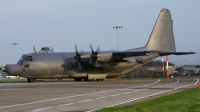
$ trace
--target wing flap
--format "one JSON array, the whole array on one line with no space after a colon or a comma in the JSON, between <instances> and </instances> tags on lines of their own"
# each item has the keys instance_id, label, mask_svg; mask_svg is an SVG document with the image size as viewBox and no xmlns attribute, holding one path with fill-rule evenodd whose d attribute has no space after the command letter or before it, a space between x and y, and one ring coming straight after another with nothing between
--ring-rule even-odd
<instances>
[{"instance_id":1,"label":"wing flap","mask_svg":"<svg viewBox=\"0 0 200 112\"><path fill-rule=\"evenodd\" d=\"M157 53L161 56L172 55L186 55L191 54L195 54L197 53L190 51L192 52L161 52Z\"/></svg>"},{"instance_id":2,"label":"wing flap","mask_svg":"<svg viewBox=\"0 0 200 112\"><path fill-rule=\"evenodd\" d=\"M149 51L138 51L132 50L128 50L126 51L117 51L113 52L113 56L114 55L122 57L126 57L139 56L144 56L149 54L146 54L151 52Z\"/></svg>"}]
</instances>

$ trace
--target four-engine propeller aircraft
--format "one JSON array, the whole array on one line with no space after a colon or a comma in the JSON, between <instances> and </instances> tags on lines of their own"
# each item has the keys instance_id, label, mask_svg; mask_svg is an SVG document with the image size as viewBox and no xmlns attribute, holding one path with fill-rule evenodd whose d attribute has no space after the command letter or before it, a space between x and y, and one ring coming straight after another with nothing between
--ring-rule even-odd
<instances>
[{"instance_id":1,"label":"four-engine propeller aircraft","mask_svg":"<svg viewBox=\"0 0 200 112\"><path fill-rule=\"evenodd\" d=\"M176 52L174 37L173 30L173 23L169 9L162 9L158 17L154 27L147 43L144 47L132 49L121 51L100 51L99 46L95 52L93 49L91 44L90 46L91 52L78 52L76 45L75 48L76 52L44 52L34 53L23 55L17 64L6 64L6 70L8 75L24 77L28 79L28 82L34 82L37 78L41 79L42 78L74 78L75 81L79 81L83 80L85 81L89 81L93 80L102 81L106 78L112 78L120 76L126 74L130 72L153 59L154 59L160 56L171 55L175 55L196 54L193 52Z\"/></svg>"}]
</instances>

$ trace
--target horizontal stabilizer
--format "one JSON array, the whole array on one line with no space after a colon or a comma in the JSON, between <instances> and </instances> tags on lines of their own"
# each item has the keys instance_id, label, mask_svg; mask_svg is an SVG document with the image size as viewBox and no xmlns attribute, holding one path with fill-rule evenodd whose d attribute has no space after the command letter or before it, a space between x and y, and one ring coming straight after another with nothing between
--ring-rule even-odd
<instances>
[{"instance_id":1,"label":"horizontal stabilizer","mask_svg":"<svg viewBox=\"0 0 200 112\"><path fill-rule=\"evenodd\" d=\"M158 53L160 56L173 55L184 55L193 54L197 54L194 52L162 52Z\"/></svg>"}]
</instances>

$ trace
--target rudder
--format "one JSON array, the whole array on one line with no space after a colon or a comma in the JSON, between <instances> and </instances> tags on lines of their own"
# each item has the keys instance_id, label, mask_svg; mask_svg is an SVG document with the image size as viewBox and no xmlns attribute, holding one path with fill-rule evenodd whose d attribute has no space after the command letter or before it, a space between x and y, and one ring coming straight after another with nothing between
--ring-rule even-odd
<instances>
[{"instance_id":1,"label":"rudder","mask_svg":"<svg viewBox=\"0 0 200 112\"><path fill-rule=\"evenodd\" d=\"M144 48L144 49L151 50L155 50L169 52L176 52L175 42L174 38L173 27L173 22L171 16L171 15L170 11L171 10L163 8L165 9L162 9L159 15L152 31L149 39L145 47Z\"/></svg>"}]
</instances>

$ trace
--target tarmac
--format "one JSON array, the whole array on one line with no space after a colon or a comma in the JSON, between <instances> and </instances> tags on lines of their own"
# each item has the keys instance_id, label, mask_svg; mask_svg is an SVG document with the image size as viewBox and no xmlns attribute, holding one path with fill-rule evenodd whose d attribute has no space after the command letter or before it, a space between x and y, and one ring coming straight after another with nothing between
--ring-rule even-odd
<instances>
[{"instance_id":1,"label":"tarmac","mask_svg":"<svg viewBox=\"0 0 200 112\"><path fill-rule=\"evenodd\" d=\"M109 107L123 107L129 105L168 94L170 94L191 88L197 87L199 79L195 78L185 79L159 79L155 78L154 79L150 79L116 80L108 80L100 82L97 81L93 82L68 82L70 81L62 82L46 82L24 83L0 83L0 112L76 112L84 112L86 111L91 112L102 108Z\"/></svg>"}]
</instances>

